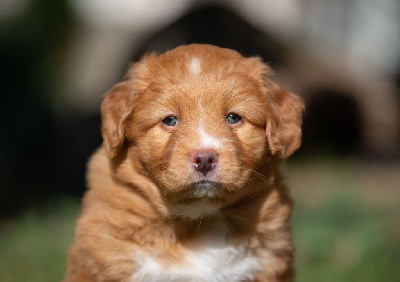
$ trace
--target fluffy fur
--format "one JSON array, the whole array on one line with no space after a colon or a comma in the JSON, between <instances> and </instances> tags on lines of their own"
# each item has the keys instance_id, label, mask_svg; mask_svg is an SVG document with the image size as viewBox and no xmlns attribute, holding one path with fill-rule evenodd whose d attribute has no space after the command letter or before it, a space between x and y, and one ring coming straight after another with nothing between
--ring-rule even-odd
<instances>
[{"instance_id":1,"label":"fluffy fur","mask_svg":"<svg viewBox=\"0 0 400 282\"><path fill-rule=\"evenodd\" d=\"M282 160L292 154L300 145L303 104L300 98L274 84L270 79L272 71L258 58L245 58L235 51L208 45L189 45L180 47L161 55L149 54L130 67L125 81L117 84L105 97L101 105L103 145L93 156L88 165L87 179L89 188L83 200L83 209L77 224L75 240L70 251L66 281L292 281L293 271L292 267L293 251L290 230L288 224L291 213L291 201L281 179L279 168Z\"/></svg>"}]
</instances>

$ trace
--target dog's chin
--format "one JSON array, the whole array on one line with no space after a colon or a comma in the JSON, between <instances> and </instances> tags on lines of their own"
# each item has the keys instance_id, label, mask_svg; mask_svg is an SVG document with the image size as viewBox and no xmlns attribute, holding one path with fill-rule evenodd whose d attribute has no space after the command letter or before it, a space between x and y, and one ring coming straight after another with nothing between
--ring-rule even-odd
<instances>
[{"instance_id":1,"label":"dog's chin","mask_svg":"<svg viewBox=\"0 0 400 282\"><path fill-rule=\"evenodd\" d=\"M200 180L190 184L185 187L183 193L179 196L180 200L169 204L168 209L169 216L175 217L177 216L192 220L210 216L217 215L222 204L222 200L221 195L224 189L221 183L208 180Z\"/></svg>"},{"instance_id":2,"label":"dog's chin","mask_svg":"<svg viewBox=\"0 0 400 282\"><path fill-rule=\"evenodd\" d=\"M220 183L208 180L200 180L189 185L186 191L188 194L192 194L193 198L197 199L210 200L217 198L221 193L223 188L222 188Z\"/></svg>"},{"instance_id":3,"label":"dog's chin","mask_svg":"<svg viewBox=\"0 0 400 282\"><path fill-rule=\"evenodd\" d=\"M168 205L168 217L179 217L188 220L195 220L218 215L220 209L218 205L207 201L201 200L197 200L199 201L194 201L186 203L176 203Z\"/></svg>"}]
</instances>

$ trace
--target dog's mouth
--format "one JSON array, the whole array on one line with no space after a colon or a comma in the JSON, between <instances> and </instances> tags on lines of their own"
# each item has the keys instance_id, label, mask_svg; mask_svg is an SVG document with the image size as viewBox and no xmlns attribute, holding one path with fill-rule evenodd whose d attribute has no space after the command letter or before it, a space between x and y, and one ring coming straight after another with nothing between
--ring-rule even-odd
<instances>
[{"instance_id":1,"label":"dog's mouth","mask_svg":"<svg viewBox=\"0 0 400 282\"><path fill-rule=\"evenodd\" d=\"M192 185L194 189L214 189L218 186L219 186L218 182L209 180L202 180L192 183L191 187Z\"/></svg>"}]
</instances>

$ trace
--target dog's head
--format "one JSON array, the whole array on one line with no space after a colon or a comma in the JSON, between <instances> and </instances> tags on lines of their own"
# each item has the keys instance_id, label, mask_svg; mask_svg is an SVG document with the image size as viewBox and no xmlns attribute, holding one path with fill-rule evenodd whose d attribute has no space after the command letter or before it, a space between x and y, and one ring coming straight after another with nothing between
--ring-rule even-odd
<instances>
[{"instance_id":1,"label":"dog's head","mask_svg":"<svg viewBox=\"0 0 400 282\"><path fill-rule=\"evenodd\" d=\"M258 58L245 58L235 51L208 45L191 45L179 47L160 56L150 54L131 67L126 81L115 86L102 102L102 131L105 150L110 159L116 158L123 148L128 151L127 158L131 158L137 168L155 183L172 213L194 218L209 213L248 195L261 187L267 188L259 183L267 182L273 160L283 159L291 155L301 144L301 116L303 109L303 104L300 98L280 88L270 80L271 70Z\"/></svg>"}]
</instances>

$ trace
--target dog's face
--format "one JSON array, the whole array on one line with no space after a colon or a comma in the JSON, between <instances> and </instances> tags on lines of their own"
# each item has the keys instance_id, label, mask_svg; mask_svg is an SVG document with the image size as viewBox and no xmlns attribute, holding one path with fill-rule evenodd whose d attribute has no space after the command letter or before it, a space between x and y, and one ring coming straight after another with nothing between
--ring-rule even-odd
<instances>
[{"instance_id":1,"label":"dog's face","mask_svg":"<svg viewBox=\"0 0 400 282\"><path fill-rule=\"evenodd\" d=\"M301 133L300 129L303 104L298 97L281 89L269 80L270 69L257 58L244 58L235 51L207 45L190 45L177 48L160 56L149 55L133 66L129 72L127 81L117 85L102 103L104 146L110 158L116 157L123 146L127 146L128 156L157 186L169 206L171 213L182 213L189 217L196 217L220 208L256 191L267 177L271 168L268 164L274 159L285 158L300 146Z\"/></svg>"}]
</instances>

